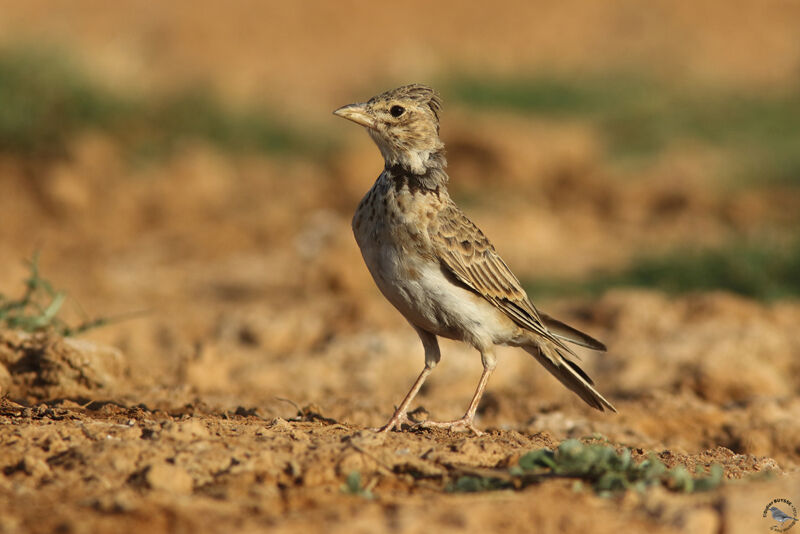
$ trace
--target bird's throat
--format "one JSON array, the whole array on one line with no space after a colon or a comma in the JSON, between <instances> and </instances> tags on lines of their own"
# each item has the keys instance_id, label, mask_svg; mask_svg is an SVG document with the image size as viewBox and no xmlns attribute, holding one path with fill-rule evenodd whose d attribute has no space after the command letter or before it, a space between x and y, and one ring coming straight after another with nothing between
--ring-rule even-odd
<instances>
[{"instance_id":1,"label":"bird's throat","mask_svg":"<svg viewBox=\"0 0 800 534\"><path fill-rule=\"evenodd\" d=\"M417 164L413 165L405 158L398 158L399 161L391 162L387 159L385 169L398 187L404 184L408 184L410 188L436 191L445 189L449 178L445 170L447 163L442 150L428 153L426 159L414 158L409 161Z\"/></svg>"}]
</instances>

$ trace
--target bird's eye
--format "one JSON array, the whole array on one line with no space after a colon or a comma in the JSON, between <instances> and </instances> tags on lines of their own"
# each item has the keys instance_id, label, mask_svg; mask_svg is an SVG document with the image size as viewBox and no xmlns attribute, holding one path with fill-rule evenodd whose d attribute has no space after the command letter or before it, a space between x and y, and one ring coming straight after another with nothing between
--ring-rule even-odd
<instances>
[{"instance_id":1,"label":"bird's eye","mask_svg":"<svg viewBox=\"0 0 800 534\"><path fill-rule=\"evenodd\" d=\"M401 106L397 105L395 105L391 107L390 112L391 115L396 118L400 116L404 113L405 109Z\"/></svg>"}]
</instances>

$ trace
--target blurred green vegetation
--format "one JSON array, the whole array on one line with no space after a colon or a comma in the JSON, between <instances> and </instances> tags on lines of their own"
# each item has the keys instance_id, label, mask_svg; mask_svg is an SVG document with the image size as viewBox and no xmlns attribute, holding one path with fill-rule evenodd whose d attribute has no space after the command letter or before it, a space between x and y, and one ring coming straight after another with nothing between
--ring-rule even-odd
<instances>
[{"instance_id":1,"label":"blurred green vegetation","mask_svg":"<svg viewBox=\"0 0 800 534\"><path fill-rule=\"evenodd\" d=\"M474 108L508 110L557 119L587 120L595 127L613 158L645 158L654 156L680 140L693 140L725 150L738 174L745 178L784 183L800 184L800 88L780 93L762 91L749 93L672 85L639 75L623 73L589 76L560 76L543 73L526 77L499 79L458 75L443 85L448 98ZM267 108L256 106L237 108L227 105L207 87L193 87L166 95L146 97L115 93L94 82L78 64L61 51L26 46L0 48L0 151L27 157L54 157L64 154L71 139L81 131L95 129L111 134L136 157L146 158L166 156L188 141L201 141L226 151L249 151L271 154L301 154L315 158L331 149L331 141L312 129L301 130L279 119Z\"/></svg>"},{"instance_id":2,"label":"blurred green vegetation","mask_svg":"<svg viewBox=\"0 0 800 534\"><path fill-rule=\"evenodd\" d=\"M524 285L529 294L538 298L577 295L598 295L609 289L619 287L642 287L659 289L672 294L710 290L725 290L756 299L769 300L800 296L800 237L788 243L781 244L768 240L757 242L737 242L711 249L679 249L660 256L646 256L634 259L628 267L620 272L599 274L580 280L537 279L524 281Z\"/></svg>"},{"instance_id":3,"label":"blurred green vegetation","mask_svg":"<svg viewBox=\"0 0 800 534\"><path fill-rule=\"evenodd\" d=\"M688 493L713 490L722 483L723 471L719 465L711 465L708 474L699 469L692 475L683 465L669 469L654 455L638 463L632 459L631 450L625 449L618 453L614 447L598 443L586 443L573 439L562 441L556 450L544 449L533 450L520 457L518 465L506 470L486 471L482 473L462 476L449 486L449 490L455 492L473 492L508 489L518 489L552 478L576 478L575 490L582 489L584 482L599 494L607 496L631 490L643 492L650 487L660 485L672 491Z\"/></svg>"},{"instance_id":4,"label":"blurred green vegetation","mask_svg":"<svg viewBox=\"0 0 800 534\"><path fill-rule=\"evenodd\" d=\"M633 74L619 73L602 75L575 77L541 74L521 78L489 79L483 77L457 76L444 86L449 99L474 108L511 111L557 119L586 120L594 126L612 158L650 158L678 142L692 141L723 150L730 158L734 176L748 181L763 180L775 183L800 184L800 86L780 92L732 90L698 86L680 86Z\"/></svg>"},{"instance_id":5,"label":"blurred green vegetation","mask_svg":"<svg viewBox=\"0 0 800 534\"><path fill-rule=\"evenodd\" d=\"M352 471L348 475L344 484L340 487L340 491L346 494L360 497L366 499L370 499L374 498L371 490L363 485L361 475L359 471Z\"/></svg>"},{"instance_id":6,"label":"blurred green vegetation","mask_svg":"<svg viewBox=\"0 0 800 534\"><path fill-rule=\"evenodd\" d=\"M63 306L67 299L66 291L55 289L51 282L41 275L39 267L39 255L38 251L28 263L30 274L24 283L25 289L22 295L17 298L10 298L0 293L0 327L11 329L19 329L27 332L52 331L64 337L81 334L87 331L139 315L135 313L112 318L104 317L92 319L86 318L80 323L76 325L65 322L61 317Z\"/></svg>"},{"instance_id":7,"label":"blurred green vegetation","mask_svg":"<svg viewBox=\"0 0 800 534\"><path fill-rule=\"evenodd\" d=\"M135 157L148 158L167 155L186 141L201 141L225 151L250 151L273 154L301 153L310 156L320 155L328 146L327 141L316 135L300 131L278 120L265 108L235 109L225 105L207 88L192 88L164 96L148 98L117 94L97 84L70 58L59 52L28 47L0 48L0 151L24 157L48 158L63 155L75 134L85 130L100 130L114 137Z\"/></svg>"}]
</instances>

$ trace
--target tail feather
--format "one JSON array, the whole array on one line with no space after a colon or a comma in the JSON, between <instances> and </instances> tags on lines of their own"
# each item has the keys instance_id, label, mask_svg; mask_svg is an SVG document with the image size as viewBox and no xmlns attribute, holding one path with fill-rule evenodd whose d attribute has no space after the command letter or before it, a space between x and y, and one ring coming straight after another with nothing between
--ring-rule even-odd
<instances>
[{"instance_id":1,"label":"tail feather","mask_svg":"<svg viewBox=\"0 0 800 534\"><path fill-rule=\"evenodd\" d=\"M588 404L594 408L603 411L607 408L614 412L618 412L613 405L600 394L593 386L593 382L589 377L576 363L572 361L557 347L549 343L541 343L537 345L529 345L522 347L528 352L565 386L576 394Z\"/></svg>"},{"instance_id":2,"label":"tail feather","mask_svg":"<svg viewBox=\"0 0 800 534\"><path fill-rule=\"evenodd\" d=\"M591 349L601 351L607 351L606 347L603 343L588 335L546 314L540 312L539 314L542 321L552 335L561 340L573 343Z\"/></svg>"}]
</instances>

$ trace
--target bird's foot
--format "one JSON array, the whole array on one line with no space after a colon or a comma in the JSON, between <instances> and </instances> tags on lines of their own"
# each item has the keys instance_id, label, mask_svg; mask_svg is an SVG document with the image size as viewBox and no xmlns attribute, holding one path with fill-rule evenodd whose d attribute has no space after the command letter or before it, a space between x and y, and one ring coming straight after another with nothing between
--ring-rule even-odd
<instances>
[{"instance_id":1,"label":"bird's foot","mask_svg":"<svg viewBox=\"0 0 800 534\"><path fill-rule=\"evenodd\" d=\"M484 433L475 427L471 418L465 416L465 417L456 420L443 422L427 421L415 425L419 428L439 428L448 430L454 432L472 432L477 436L482 436Z\"/></svg>"},{"instance_id":2,"label":"bird's foot","mask_svg":"<svg viewBox=\"0 0 800 534\"><path fill-rule=\"evenodd\" d=\"M379 428L371 429L380 433L387 433L390 431L395 429L401 431L404 424L410 427L414 427L417 423L409 418L406 411L401 412L397 411L385 425Z\"/></svg>"}]
</instances>

